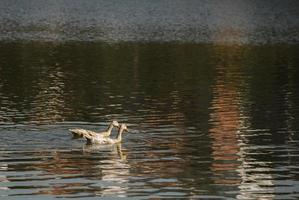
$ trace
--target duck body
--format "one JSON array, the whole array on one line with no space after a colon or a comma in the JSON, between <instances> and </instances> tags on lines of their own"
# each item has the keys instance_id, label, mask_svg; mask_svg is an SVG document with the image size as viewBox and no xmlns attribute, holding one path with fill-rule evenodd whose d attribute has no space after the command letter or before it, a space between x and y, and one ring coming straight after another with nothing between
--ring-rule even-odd
<instances>
[{"instance_id":1,"label":"duck body","mask_svg":"<svg viewBox=\"0 0 299 200\"><path fill-rule=\"evenodd\" d=\"M125 124L122 124L119 129L117 137L114 139L113 139L109 137L104 137L103 135L95 134L93 133L95 132L90 132L88 131L83 133L83 137L87 140L87 143L92 144L113 144L120 143L122 140L122 134L124 131L128 131L128 130Z\"/></svg>"},{"instance_id":2,"label":"duck body","mask_svg":"<svg viewBox=\"0 0 299 200\"><path fill-rule=\"evenodd\" d=\"M85 135L94 135L94 137L109 137L111 133L114 126L117 127L119 127L119 125L117 121L112 121L108 127L106 131L100 132L96 132L88 130L82 129L69 129L69 130L73 135L74 138L80 138L84 136Z\"/></svg>"},{"instance_id":3,"label":"duck body","mask_svg":"<svg viewBox=\"0 0 299 200\"><path fill-rule=\"evenodd\" d=\"M121 142L114 139L108 137L104 137L98 136L99 137L94 137L88 138L90 137L84 137L87 139L87 143L90 144L115 144Z\"/></svg>"},{"instance_id":4,"label":"duck body","mask_svg":"<svg viewBox=\"0 0 299 200\"><path fill-rule=\"evenodd\" d=\"M106 135L109 135L105 132L102 132L98 133L90 130L82 129L69 129L69 130L73 135L75 137L82 137L86 134L90 134L101 135L104 137L106 137Z\"/></svg>"}]
</instances>

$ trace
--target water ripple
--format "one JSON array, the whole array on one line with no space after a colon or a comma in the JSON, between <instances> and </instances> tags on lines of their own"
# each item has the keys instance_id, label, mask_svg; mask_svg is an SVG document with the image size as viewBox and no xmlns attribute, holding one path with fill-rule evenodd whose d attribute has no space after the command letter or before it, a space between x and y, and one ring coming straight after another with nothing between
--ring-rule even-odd
<instances>
[{"instance_id":1,"label":"water ripple","mask_svg":"<svg viewBox=\"0 0 299 200\"><path fill-rule=\"evenodd\" d=\"M298 199L298 155L298 83L297 79L298 49L297 45L233 45L178 43L78 43L10 42L6 43L0 42L0 196L13 199L34 198L114 198L118 197L142 199L182 198L223 199ZM124 135L122 145L86 145L84 139L73 139L68 129L81 128L97 131L104 130L113 119L128 125L129 132ZM112 138L117 134L114 128Z\"/></svg>"}]
</instances>

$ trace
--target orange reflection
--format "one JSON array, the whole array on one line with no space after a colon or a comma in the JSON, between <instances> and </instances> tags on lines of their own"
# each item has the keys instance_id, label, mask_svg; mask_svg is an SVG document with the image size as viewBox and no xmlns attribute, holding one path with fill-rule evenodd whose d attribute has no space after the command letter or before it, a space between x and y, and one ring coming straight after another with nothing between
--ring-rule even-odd
<instances>
[{"instance_id":1,"label":"orange reflection","mask_svg":"<svg viewBox=\"0 0 299 200\"><path fill-rule=\"evenodd\" d=\"M235 45L236 46L214 46L214 51L219 61L216 70L216 80L213 89L213 98L211 106L210 122L212 127L210 128L209 133L212 140L212 152L213 162L211 165L211 170L213 173L214 183L220 185L238 186L240 193L235 197L239 199L274 199L273 190L274 183L271 173L271 168L268 163L253 161L248 154L249 147L256 149L252 143L244 148L244 143L247 139L244 133L245 128L250 128L249 116L245 116L244 102L246 102L246 77L242 73L242 60L246 58L247 48Z\"/></svg>"},{"instance_id":2,"label":"orange reflection","mask_svg":"<svg viewBox=\"0 0 299 200\"><path fill-rule=\"evenodd\" d=\"M215 46L214 49L215 53L219 58L219 62L216 73L216 82L213 88L213 98L211 108L210 121L213 127L209 130L210 136L213 140L212 145L212 156L214 161L211 166L211 169L217 178L213 181L217 184L232 185L240 184L240 179L238 176L236 171L240 164L238 160L239 156L237 155L240 150L238 138L238 133L241 127L242 116L240 106L240 96L239 92L242 78L239 70L241 67L236 57L238 57L241 50L239 46Z\"/></svg>"}]
</instances>

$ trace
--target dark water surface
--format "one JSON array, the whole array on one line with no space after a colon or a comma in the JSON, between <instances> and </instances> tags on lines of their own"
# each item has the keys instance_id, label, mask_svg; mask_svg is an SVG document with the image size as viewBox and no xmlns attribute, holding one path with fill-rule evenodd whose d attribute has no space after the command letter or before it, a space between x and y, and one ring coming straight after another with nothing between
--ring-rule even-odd
<instances>
[{"instance_id":1,"label":"dark water surface","mask_svg":"<svg viewBox=\"0 0 299 200\"><path fill-rule=\"evenodd\" d=\"M116 44L79 42L58 44L41 42L15 43L0 43L0 97L1 103L0 150L0 196L23 199L27 197L49 198L54 197L158 197L219 198L258 199L299 199L299 118L298 45L230 45L158 43L120 43ZM77 127L95 130L104 129L113 118L127 124L132 131L125 136L122 145L108 146L86 146L83 140L72 140L67 129Z\"/></svg>"},{"instance_id":2,"label":"dark water surface","mask_svg":"<svg viewBox=\"0 0 299 200\"><path fill-rule=\"evenodd\" d=\"M73 0L34 1L2 0L0 4L0 199L49 199L58 198L97 199L101 197L108 199L123 197L129 199L162 199L166 198L207 199L299 199L299 34L298 1L204 1L91 1ZM72 139L68 128L83 128L97 131L105 129L112 119L128 124L130 132L124 135L122 144L109 146L87 145L83 139Z\"/></svg>"}]
</instances>

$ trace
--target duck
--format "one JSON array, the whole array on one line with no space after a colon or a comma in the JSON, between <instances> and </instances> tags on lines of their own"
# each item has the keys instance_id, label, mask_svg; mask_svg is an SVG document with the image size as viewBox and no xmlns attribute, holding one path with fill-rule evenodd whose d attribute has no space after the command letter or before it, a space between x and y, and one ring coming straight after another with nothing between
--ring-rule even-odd
<instances>
[{"instance_id":1,"label":"duck","mask_svg":"<svg viewBox=\"0 0 299 200\"><path fill-rule=\"evenodd\" d=\"M88 130L82 129L69 129L69 130L73 135L74 138L80 138L84 136L85 135L91 134L92 135L97 135L103 137L109 137L111 133L113 128L115 127L119 128L119 123L117 121L113 120L109 125L106 131L100 132L96 132Z\"/></svg>"},{"instance_id":2,"label":"duck","mask_svg":"<svg viewBox=\"0 0 299 200\"><path fill-rule=\"evenodd\" d=\"M122 139L122 133L124 132L128 132L128 128L127 128L126 124L121 124L119 128L118 133L116 137L117 138L104 137L104 136L99 134L95 134L92 132L85 132L83 133L83 137L87 140L87 144L114 144L121 143Z\"/></svg>"}]
</instances>

